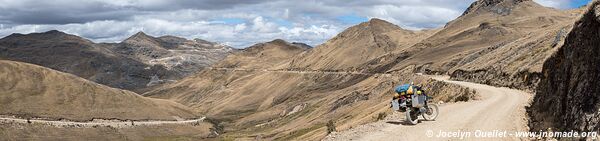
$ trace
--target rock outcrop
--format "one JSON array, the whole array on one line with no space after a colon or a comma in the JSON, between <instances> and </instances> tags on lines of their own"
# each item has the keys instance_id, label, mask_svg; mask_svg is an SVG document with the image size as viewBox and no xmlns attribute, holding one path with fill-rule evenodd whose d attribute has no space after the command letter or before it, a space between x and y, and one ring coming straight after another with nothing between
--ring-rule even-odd
<instances>
[{"instance_id":1,"label":"rock outcrop","mask_svg":"<svg viewBox=\"0 0 600 141\"><path fill-rule=\"evenodd\" d=\"M142 32L138 32L125 40L118 44L112 44L111 49L118 53L148 65L159 65L163 66L168 70L178 75L178 78L163 78L166 79L178 79L195 73L223 59L233 51L235 50L228 46L213 42L206 41L201 39L189 40L183 38L172 36L153 37Z\"/></svg>"},{"instance_id":2,"label":"rock outcrop","mask_svg":"<svg viewBox=\"0 0 600 141\"><path fill-rule=\"evenodd\" d=\"M509 15L512 9L515 5L524 1L531 1L529 0L478 0L470 5L464 13L462 14L463 16L468 14L473 13L484 11L488 11L493 12L500 15Z\"/></svg>"},{"instance_id":3,"label":"rock outcrop","mask_svg":"<svg viewBox=\"0 0 600 141\"><path fill-rule=\"evenodd\" d=\"M544 130L550 128L554 131L600 131L600 116L599 112L600 104L600 20L600 2L596 0L588 8L587 12L575 23L573 28L568 35L564 44L554 55L545 62L543 70L543 77L538 88L532 104L528 111L531 117L530 126L532 131Z\"/></svg>"}]
</instances>

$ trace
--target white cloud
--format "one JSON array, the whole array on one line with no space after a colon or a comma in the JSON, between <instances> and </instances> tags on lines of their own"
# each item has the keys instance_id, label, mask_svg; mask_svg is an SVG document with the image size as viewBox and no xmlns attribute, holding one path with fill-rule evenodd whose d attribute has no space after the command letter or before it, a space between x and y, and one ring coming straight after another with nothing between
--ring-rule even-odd
<instances>
[{"instance_id":1,"label":"white cloud","mask_svg":"<svg viewBox=\"0 0 600 141\"><path fill-rule=\"evenodd\" d=\"M246 29L247 27L245 23L241 23L243 24L237 24L235 27L235 31L242 31Z\"/></svg>"},{"instance_id":2,"label":"white cloud","mask_svg":"<svg viewBox=\"0 0 600 141\"><path fill-rule=\"evenodd\" d=\"M172 35L190 38L199 38L228 44L239 48L246 47L259 42L264 42L279 38L285 39L291 41L296 41L316 45L332 37L342 29L335 26L325 25L318 26L314 25L305 27L297 26L290 28L282 26L277 26L276 24L261 17L256 17L253 21L250 27L245 23L230 25L217 22L205 21L176 22L159 19L148 19L132 21L115 21L111 20L101 21L96 21L78 24L52 25L34 25L30 24L14 26L9 28L4 28L0 29L0 35L8 35L15 32L22 33L42 32L54 29L58 29L67 33L73 34L93 39L98 42L118 42L139 31L143 31L150 35L157 36Z\"/></svg>"},{"instance_id":3,"label":"white cloud","mask_svg":"<svg viewBox=\"0 0 600 141\"><path fill-rule=\"evenodd\" d=\"M548 7L552 7L560 9L566 9L570 8L570 1L568 0L533 0L539 4Z\"/></svg>"},{"instance_id":4,"label":"white cloud","mask_svg":"<svg viewBox=\"0 0 600 141\"><path fill-rule=\"evenodd\" d=\"M270 22L266 22L263 17L259 16L255 18L254 18L252 22L253 26L252 27L253 30L259 33L263 33L272 32L276 30L276 24Z\"/></svg>"},{"instance_id":5,"label":"white cloud","mask_svg":"<svg viewBox=\"0 0 600 141\"><path fill-rule=\"evenodd\" d=\"M170 1L166 0L116 0L112 1L92 0L88 1L70 0L44 1L24 0L0 0L0 24L4 25L0 30L0 38L15 32L22 33L41 32L56 29L88 38L98 42L118 42L139 31L143 31L153 36L172 35L190 38L198 38L225 43L240 48L249 46L256 43L280 38L291 41L302 42L312 45L318 45L351 25L338 20L339 16L354 15L367 18L381 18L408 29L417 29L439 27L460 15L463 11L473 0L383 0L361 1L329 0L225 0L221 1L201 0L197 1L193 0ZM238 21L228 21L223 19L234 19Z\"/></svg>"},{"instance_id":6,"label":"white cloud","mask_svg":"<svg viewBox=\"0 0 600 141\"><path fill-rule=\"evenodd\" d=\"M439 27L443 25L447 22L454 19L462 14L463 11L458 11L458 10L440 7L428 6L407 6L385 5L380 5L370 10L365 12L369 14L371 18L380 18L391 22L399 25L404 28L411 29L415 29L432 28Z\"/></svg>"}]
</instances>

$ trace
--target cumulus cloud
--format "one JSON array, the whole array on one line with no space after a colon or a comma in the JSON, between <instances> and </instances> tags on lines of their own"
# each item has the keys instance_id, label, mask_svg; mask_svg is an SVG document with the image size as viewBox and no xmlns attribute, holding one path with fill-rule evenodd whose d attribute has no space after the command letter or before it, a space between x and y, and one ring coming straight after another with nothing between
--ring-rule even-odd
<instances>
[{"instance_id":1,"label":"cumulus cloud","mask_svg":"<svg viewBox=\"0 0 600 141\"><path fill-rule=\"evenodd\" d=\"M552 7L562 9L566 9L571 8L570 1L571 0L533 0L536 2L544 6L548 7Z\"/></svg>"},{"instance_id":2,"label":"cumulus cloud","mask_svg":"<svg viewBox=\"0 0 600 141\"><path fill-rule=\"evenodd\" d=\"M97 42L118 42L139 31L143 31L153 36L172 35L190 38L198 38L225 43L235 47L242 48L260 42L269 41L278 38L315 45L322 43L348 27L371 18L381 18L408 29L418 29L439 27L460 15L473 0L381 0L359 1L329 0L201 0L91 0L82 1L78 0L58 0L48 1L26 0L0 0L0 37L6 36L12 33L23 33L40 32L55 29L82 36ZM535 0L545 5L560 7L565 0Z\"/></svg>"}]
</instances>

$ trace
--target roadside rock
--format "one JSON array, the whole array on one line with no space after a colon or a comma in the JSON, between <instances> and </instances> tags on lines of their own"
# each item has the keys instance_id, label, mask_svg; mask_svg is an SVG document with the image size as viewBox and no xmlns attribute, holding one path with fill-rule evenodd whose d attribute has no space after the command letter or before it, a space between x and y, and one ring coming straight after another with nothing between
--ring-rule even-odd
<instances>
[{"instance_id":1,"label":"roadside rock","mask_svg":"<svg viewBox=\"0 0 600 141\"><path fill-rule=\"evenodd\" d=\"M523 71L515 74L511 74L504 72L500 70L490 69L484 69L480 70L469 71L463 70L455 70L451 75L452 80L465 81L479 83L489 85L497 86L514 88L530 92L534 90L539 82L542 74L535 72Z\"/></svg>"},{"instance_id":2,"label":"roadside rock","mask_svg":"<svg viewBox=\"0 0 600 141\"><path fill-rule=\"evenodd\" d=\"M561 49L545 62L543 70L544 77L540 83L532 104L528 109L529 114L531 118L529 125L532 131L544 130L550 128L557 131L567 131L571 130L580 131L599 131L600 127L600 116L599 112L600 102L600 66L600 35L600 2L596 0L588 8L587 12L575 23L574 27L567 37L565 42Z\"/></svg>"}]
</instances>

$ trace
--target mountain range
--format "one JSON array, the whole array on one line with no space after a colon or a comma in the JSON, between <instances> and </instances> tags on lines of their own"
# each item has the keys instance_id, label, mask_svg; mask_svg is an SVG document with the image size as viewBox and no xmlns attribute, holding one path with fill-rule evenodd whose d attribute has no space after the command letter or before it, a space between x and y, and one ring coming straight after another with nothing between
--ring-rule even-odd
<instances>
[{"instance_id":1,"label":"mountain range","mask_svg":"<svg viewBox=\"0 0 600 141\"><path fill-rule=\"evenodd\" d=\"M337 130L348 130L359 125L380 120L383 116L390 115L389 102L394 86L411 82L422 86L437 103L467 102L480 99L478 92L466 87L433 79L426 75L445 75L456 81L465 81L522 90L535 94L531 106L527 108L530 130L535 131L556 128L567 130L590 131L598 129L597 105L599 88L596 84L597 77L599 25L598 0L583 9L561 10L542 6L530 0L479 0L471 4L462 15L439 28L416 31L406 30L387 21L375 18L348 28L324 43L313 48L305 44L277 39L238 50L220 44L199 39L190 40L172 36L153 37L140 32L119 43L95 43L83 38L57 31L27 34L13 34L0 40L0 82L7 85L0 85L0 104L11 108L1 109L2 114L55 119L86 120L93 118L112 118L124 120L169 120L175 116L181 118L195 118L205 115L213 127L193 130L202 130L204 140L209 136L215 139L320 140L327 135L332 123ZM187 133L176 136L199 139Z\"/></svg>"},{"instance_id":2,"label":"mountain range","mask_svg":"<svg viewBox=\"0 0 600 141\"><path fill-rule=\"evenodd\" d=\"M156 38L140 32L119 43L96 43L77 36L53 30L44 33L20 34L12 34L0 40L0 59L12 60L36 64L64 72L74 74L78 76L107 86L139 92L143 92L150 86L180 79L201 70L222 59L236 49L219 44L198 39L192 40L170 36Z\"/></svg>"},{"instance_id":3,"label":"mountain range","mask_svg":"<svg viewBox=\"0 0 600 141\"><path fill-rule=\"evenodd\" d=\"M267 137L275 139L301 139L313 140L325 135L323 124L329 119L337 120L338 129L345 129L362 122L368 121L385 111L386 101L394 85L412 80L429 88L435 87L433 95L438 101L451 102L476 98L469 89L447 84L438 84L433 80L410 75L416 73L450 75L453 80L463 80L499 86L512 87L532 92L542 77L541 73L544 60L553 54L562 44L567 33L582 10L563 11L542 6L532 1L501 0L503 1L480 1L473 3L465 13L442 28L420 31L409 31L380 19L373 19L349 28L321 45L297 54L285 61L263 67L244 67L249 65L223 64L239 58L228 58L217 66L230 69L207 70L178 82L161 87L143 94L150 97L170 99L191 107L198 112L221 118L234 133L248 133L241 135ZM259 58L239 60L272 60L258 56ZM364 74L332 73L330 72L359 72ZM455 89L444 96L442 90ZM381 76L380 73L394 74L390 77ZM272 64L257 61L256 64ZM247 50L255 50L251 47ZM257 130L261 132L251 132Z\"/></svg>"}]
</instances>

